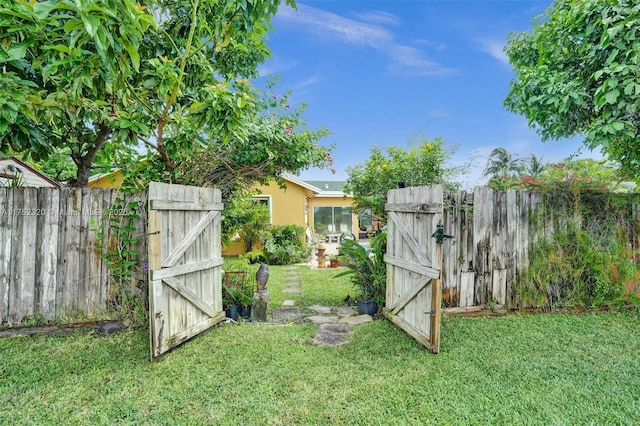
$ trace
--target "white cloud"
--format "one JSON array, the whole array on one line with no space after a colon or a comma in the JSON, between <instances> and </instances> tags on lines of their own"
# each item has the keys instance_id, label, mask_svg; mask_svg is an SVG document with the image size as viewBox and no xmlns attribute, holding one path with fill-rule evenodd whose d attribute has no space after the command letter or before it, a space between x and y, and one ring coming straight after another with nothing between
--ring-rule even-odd
<instances>
[{"instance_id":1,"label":"white cloud","mask_svg":"<svg viewBox=\"0 0 640 426\"><path fill-rule=\"evenodd\" d=\"M277 57L272 57L269 61L258 66L258 72L260 76L275 75L282 73L287 70L291 69L298 65L296 61L284 61Z\"/></svg>"},{"instance_id":2,"label":"white cloud","mask_svg":"<svg viewBox=\"0 0 640 426\"><path fill-rule=\"evenodd\" d=\"M315 85L325 80L325 79L318 75L314 75L305 80L299 82L295 85L295 89L298 90L306 89L307 88Z\"/></svg>"},{"instance_id":3,"label":"white cloud","mask_svg":"<svg viewBox=\"0 0 640 426\"><path fill-rule=\"evenodd\" d=\"M436 62L429 60L421 50L398 43L395 39L395 34L388 30L379 26L348 19L338 15L305 5L299 4L297 11L288 7L281 8L275 19L284 22L295 25L319 37L328 37L339 40L347 44L370 47L387 55L391 61L390 69L394 72L411 75L445 75L454 73L454 71ZM378 17L384 16L388 19L394 16L378 15Z\"/></svg>"},{"instance_id":4,"label":"white cloud","mask_svg":"<svg viewBox=\"0 0 640 426\"><path fill-rule=\"evenodd\" d=\"M371 11L363 13L355 14L356 17L361 20L372 24L389 25L400 25L401 21L399 17L390 13L385 12L381 11Z\"/></svg>"},{"instance_id":5,"label":"white cloud","mask_svg":"<svg viewBox=\"0 0 640 426\"><path fill-rule=\"evenodd\" d=\"M477 39L476 41L480 46L480 50L484 52L506 65L510 66L509 62L508 57L504 51L505 43L504 41L493 40L489 39Z\"/></svg>"},{"instance_id":6,"label":"white cloud","mask_svg":"<svg viewBox=\"0 0 640 426\"><path fill-rule=\"evenodd\" d=\"M437 51L441 51L446 49L446 45L443 43L435 42L430 40L424 39L419 39L414 42L419 45L423 45L429 48L434 49Z\"/></svg>"}]
</instances>

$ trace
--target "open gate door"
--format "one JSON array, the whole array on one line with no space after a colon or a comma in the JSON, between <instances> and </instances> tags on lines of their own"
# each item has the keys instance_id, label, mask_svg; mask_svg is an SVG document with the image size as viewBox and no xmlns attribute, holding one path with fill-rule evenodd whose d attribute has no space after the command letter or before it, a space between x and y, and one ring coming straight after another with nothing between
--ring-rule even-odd
<instances>
[{"instance_id":1,"label":"open gate door","mask_svg":"<svg viewBox=\"0 0 640 426\"><path fill-rule=\"evenodd\" d=\"M221 270L222 261L221 250L221 195L218 189L154 183L149 187L149 298L151 358L154 359L176 346L206 330L224 319L222 307Z\"/></svg>"},{"instance_id":2,"label":"open gate door","mask_svg":"<svg viewBox=\"0 0 640 426\"><path fill-rule=\"evenodd\" d=\"M387 281L386 300L384 312L386 317L417 340L433 353L439 353L439 340L441 297L441 269L442 261L441 246L433 236L438 232L438 222L442 220L443 206L443 190L440 185L397 189L389 191L385 208L388 220L387 253L384 258L387 265Z\"/></svg>"}]
</instances>

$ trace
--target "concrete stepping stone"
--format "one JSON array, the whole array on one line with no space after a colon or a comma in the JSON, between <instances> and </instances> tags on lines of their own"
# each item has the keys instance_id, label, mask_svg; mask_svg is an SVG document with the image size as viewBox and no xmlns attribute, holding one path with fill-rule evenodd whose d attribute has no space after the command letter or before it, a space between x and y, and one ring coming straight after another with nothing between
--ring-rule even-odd
<instances>
[{"instance_id":1,"label":"concrete stepping stone","mask_svg":"<svg viewBox=\"0 0 640 426\"><path fill-rule=\"evenodd\" d=\"M373 322L373 318L369 315L365 314L363 315L359 315L349 316L342 318L337 322L339 323L345 324L358 325Z\"/></svg>"},{"instance_id":2,"label":"concrete stepping stone","mask_svg":"<svg viewBox=\"0 0 640 426\"><path fill-rule=\"evenodd\" d=\"M355 308L346 306L341 306L337 308L337 312L339 316L344 317L352 316L357 314L357 310Z\"/></svg>"},{"instance_id":3,"label":"concrete stepping stone","mask_svg":"<svg viewBox=\"0 0 640 426\"><path fill-rule=\"evenodd\" d=\"M333 347L343 345L349 342L344 338L337 334L329 332L318 332L313 340L313 344L318 345L322 345L329 346Z\"/></svg>"},{"instance_id":4,"label":"concrete stepping stone","mask_svg":"<svg viewBox=\"0 0 640 426\"><path fill-rule=\"evenodd\" d=\"M303 316L300 311L296 308L284 308L280 309L274 309L272 312L272 320L275 322L292 322L300 320Z\"/></svg>"},{"instance_id":5,"label":"concrete stepping stone","mask_svg":"<svg viewBox=\"0 0 640 426\"><path fill-rule=\"evenodd\" d=\"M311 310L318 314L330 314L332 310L331 309L330 307L326 307L317 305L314 305L309 307Z\"/></svg>"},{"instance_id":6,"label":"concrete stepping stone","mask_svg":"<svg viewBox=\"0 0 640 426\"><path fill-rule=\"evenodd\" d=\"M338 346L348 343L348 340L344 338L344 335L351 333L350 328L344 324L334 324L324 323L326 324L321 324L314 338L313 343L317 345Z\"/></svg>"},{"instance_id":7,"label":"concrete stepping stone","mask_svg":"<svg viewBox=\"0 0 640 426\"><path fill-rule=\"evenodd\" d=\"M283 291L285 293L298 293L296 294L302 293L302 289L298 287L290 287L288 288L284 288Z\"/></svg>"},{"instance_id":8,"label":"concrete stepping stone","mask_svg":"<svg viewBox=\"0 0 640 426\"><path fill-rule=\"evenodd\" d=\"M303 284L300 282L288 282L284 284L285 288L288 287L299 287Z\"/></svg>"},{"instance_id":9,"label":"concrete stepping stone","mask_svg":"<svg viewBox=\"0 0 640 426\"><path fill-rule=\"evenodd\" d=\"M282 304L282 306L287 307L291 307L295 305L295 301L293 300L284 300Z\"/></svg>"},{"instance_id":10,"label":"concrete stepping stone","mask_svg":"<svg viewBox=\"0 0 640 426\"><path fill-rule=\"evenodd\" d=\"M306 317L306 320L316 324L336 323L337 322L339 318L335 316L331 316L315 315L317 316L312 316Z\"/></svg>"}]
</instances>

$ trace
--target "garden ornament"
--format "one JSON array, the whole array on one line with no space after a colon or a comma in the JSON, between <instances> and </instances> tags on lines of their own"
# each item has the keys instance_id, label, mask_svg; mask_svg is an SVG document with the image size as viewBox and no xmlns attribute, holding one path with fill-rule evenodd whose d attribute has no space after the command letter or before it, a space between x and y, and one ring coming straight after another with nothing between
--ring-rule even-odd
<instances>
[{"instance_id":1,"label":"garden ornament","mask_svg":"<svg viewBox=\"0 0 640 426\"><path fill-rule=\"evenodd\" d=\"M257 291L260 292L265 292L267 289L267 283L269 276L268 264L261 263L260 267L256 273Z\"/></svg>"}]
</instances>

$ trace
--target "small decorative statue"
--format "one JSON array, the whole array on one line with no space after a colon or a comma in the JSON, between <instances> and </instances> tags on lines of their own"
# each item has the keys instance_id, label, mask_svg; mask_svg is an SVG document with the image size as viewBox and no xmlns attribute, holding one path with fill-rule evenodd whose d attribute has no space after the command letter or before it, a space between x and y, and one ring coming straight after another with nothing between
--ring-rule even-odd
<instances>
[{"instance_id":1,"label":"small decorative statue","mask_svg":"<svg viewBox=\"0 0 640 426\"><path fill-rule=\"evenodd\" d=\"M269 276L268 264L261 263L260 267L256 273L257 291L261 293L267 291L267 283Z\"/></svg>"}]
</instances>

